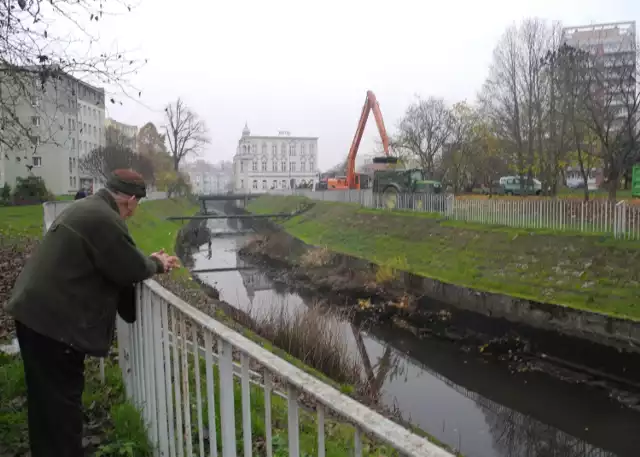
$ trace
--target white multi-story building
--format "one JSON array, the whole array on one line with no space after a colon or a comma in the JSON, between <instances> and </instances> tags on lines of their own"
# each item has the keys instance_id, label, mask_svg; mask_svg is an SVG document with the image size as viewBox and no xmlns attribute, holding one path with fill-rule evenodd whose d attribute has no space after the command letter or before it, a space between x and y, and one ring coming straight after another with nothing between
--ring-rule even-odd
<instances>
[{"instance_id":1,"label":"white multi-story building","mask_svg":"<svg viewBox=\"0 0 640 457\"><path fill-rule=\"evenodd\" d=\"M232 164L228 162L222 162L214 165L204 161L200 160L186 165L182 169L189 177L193 193L199 195L207 195L225 193L232 189L233 176L232 175Z\"/></svg>"},{"instance_id":2,"label":"white multi-story building","mask_svg":"<svg viewBox=\"0 0 640 457\"><path fill-rule=\"evenodd\" d=\"M59 72L59 78L49 78L43 88L36 68L31 73L27 67L21 84L3 81L0 93L2 107L17 117L21 125L29 129L28 135L24 134L25 138L10 147L5 143L0 142L0 187L7 183L14 188L17 178L32 175L42 177L48 189L55 194L73 193L83 186L88 187L94 183L92 178L83 174L79 168L79 159L89 151L104 144L103 126L105 111L105 96L104 89L94 87L67 74Z\"/></svg>"},{"instance_id":3,"label":"white multi-story building","mask_svg":"<svg viewBox=\"0 0 640 457\"><path fill-rule=\"evenodd\" d=\"M278 136L252 136L249 127L245 125L233 161L233 177L234 191L252 193L263 192L270 189L284 189L308 186L312 188L317 180L318 137L292 137L288 131L280 131Z\"/></svg>"},{"instance_id":4,"label":"white multi-story building","mask_svg":"<svg viewBox=\"0 0 640 457\"><path fill-rule=\"evenodd\" d=\"M116 130L120 134L118 140L122 141L124 146L125 146L136 152L137 142L138 126L126 124L115 120L111 118L107 118L105 121L105 131L111 127ZM107 137L107 142L109 139Z\"/></svg>"}]
</instances>

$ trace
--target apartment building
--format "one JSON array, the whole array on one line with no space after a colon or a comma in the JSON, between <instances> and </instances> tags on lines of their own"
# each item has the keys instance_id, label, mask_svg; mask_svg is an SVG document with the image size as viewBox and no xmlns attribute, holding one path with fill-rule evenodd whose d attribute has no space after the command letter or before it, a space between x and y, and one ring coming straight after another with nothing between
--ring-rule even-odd
<instances>
[{"instance_id":1,"label":"apartment building","mask_svg":"<svg viewBox=\"0 0 640 457\"><path fill-rule=\"evenodd\" d=\"M185 165L182 169L189 177L193 193L199 195L206 195L224 193L232 189L233 176L232 171L232 164L228 162L221 162L217 164L211 164L202 160L199 160Z\"/></svg>"},{"instance_id":2,"label":"apartment building","mask_svg":"<svg viewBox=\"0 0 640 457\"><path fill-rule=\"evenodd\" d=\"M111 139L113 141L121 142L123 146L127 147L136 152L137 146L137 142L138 126L126 124L115 120L111 118L107 118L105 121L105 131L111 128L118 134L118 139ZM110 140L108 137L106 141Z\"/></svg>"},{"instance_id":3,"label":"apartment building","mask_svg":"<svg viewBox=\"0 0 640 457\"><path fill-rule=\"evenodd\" d=\"M634 103L637 89L635 81L637 70L636 25L635 21L630 21L563 28L563 42L571 46L586 51L592 55L592 61L593 71L598 73L600 81L594 88L596 94L603 98L603 105L612 110L619 110L621 118L625 116L625 107L630 103Z\"/></svg>"},{"instance_id":4,"label":"apartment building","mask_svg":"<svg viewBox=\"0 0 640 457\"><path fill-rule=\"evenodd\" d=\"M245 124L233 161L233 183L235 192L262 192L269 189L285 189L303 186L313 187L317 179L318 137L294 137L287 131L280 131L277 136L252 136L249 128Z\"/></svg>"},{"instance_id":5,"label":"apartment building","mask_svg":"<svg viewBox=\"0 0 640 457\"><path fill-rule=\"evenodd\" d=\"M575 48L588 52L591 56L592 71L597 75L597 83L592 85L593 94L599 98L603 107L608 110L606 114L610 120L610 129L625 128L630 109L634 111L637 98L637 87L636 83L637 67L636 21L605 23L563 28L563 42ZM576 167L565 169L566 185L570 187L583 184L582 174L577 171ZM599 167L589 171L588 185L590 189L594 189L602 185L602 171Z\"/></svg>"},{"instance_id":6,"label":"apartment building","mask_svg":"<svg viewBox=\"0 0 640 457\"><path fill-rule=\"evenodd\" d=\"M10 144L0 142L0 187L6 183L14 188L17 178L32 175L42 177L50 191L56 194L73 193L83 186L89 189L93 184L93 178L82 173L79 166L80 158L94 148L104 145L104 134L105 96L104 89L95 87L70 75L53 70L54 76L47 78L44 87L35 68L32 74L27 70L19 79L5 80L0 86L1 105L6 114L15 114L19 128L13 128L23 137Z\"/></svg>"}]
</instances>

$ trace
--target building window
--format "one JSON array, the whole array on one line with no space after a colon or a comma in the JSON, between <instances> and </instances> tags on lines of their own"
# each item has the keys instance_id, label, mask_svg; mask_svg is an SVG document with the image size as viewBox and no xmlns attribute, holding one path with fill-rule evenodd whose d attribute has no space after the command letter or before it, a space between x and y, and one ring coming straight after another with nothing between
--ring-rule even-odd
<instances>
[{"instance_id":1,"label":"building window","mask_svg":"<svg viewBox=\"0 0 640 457\"><path fill-rule=\"evenodd\" d=\"M71 177L69 177L69 187L72 188L73 186L73 178Z\"/></svg>"},{"instance_id":2,"label":"building window","mask_svg":"<svg viewBox=\"0 0 640 457\"><path fill-rule=\"evenodd\" d=\"M277 187L277 180L273 180L271 189L276 189Z\"/></svg>"},{"instance_id":3,"label":"building window","mask_svg":"<svg viewBox=\"0 0 640 457\"><path fill-rule=\"evenodd\" d=\"M310 160L309 165L309 171L311 172L315 172L315 165L313 160Z\"/></svg>"},{"instance_id":4,"label":"building window","mask_svg":"<svg viewBox=\"0 0 640 457\"><path fill-rule=\"evenodd\" d=\"M274 156L277 155L277 145L274 143L272 146L272 153Z\"/></svg>"},{"instance_id":5,"label":"building window","mask_svg":"<svg viewBox=\"0 0 640 457\"><path fill-rule=\"evenodd\" d=\"M267 189L267 180L263 180L262 183L262 189Z\"/></svg>"},{"instance_id":6,"label":"building window","mask_svg":"<svg viewBox=\"0 0 640 457\"><path fill-rule=\"evenodd\" d=\"M290 156L295 156L296 154L296 144L291 143L290 146L289 150Z\"/></svg>"},{"instance_id":7,"label":"building window","mask_svg":"<svg viewBox=\"0 0 640 457\"><path fill-rule=\"evenodd\" d=\"M282 180L281 182L281 186L284 190L286 187L286 180Z\"/></svg>"},{"instance_id":8,"label":"building window","mask_svg":"<svg viewBox=\"0 0 640 457\"><path fill-rule=\"evenodd\" d=\"M241 180L240 183L240 188L244 188L244 180Z\"/></svg>"},{"instance_id":9,"label":"building window","mask_svg":"<svg viewBox=\"0 0 640 457\"><path fill-rule=\"evenodd\" d=\"M263 142L262 147L262 154L265 155L267 154L267 144Z\"/></svg>"},{"instance_id":10,"label":"building window","mask_svg":"<svg viewBox=\"0 0 640 457\"><path fill-rule=\"evenodd\" d=\"M305 153L305 145L303 142L301 145L301 155L304 155Z\"/></svg>"},{"instance_id":11,"label":"building window","mask_svg":"<svg viewBox=\"0 0 640 457\"><path fill-rule=\"evenodd\" d=\"M295 162L290 162L290 170L291 172L295 172L296 170L296 166Z\"/></svg>"},{"instance_id":12,"label":"building window","mask_svg":"<svg viewBox=\"0 0 640 457\"><path fill-rule=\"evenodd\" d=\"M252 145L251 146L251 150L253 154L255 154L257 149L256 145L254 144Z\"/></svg>"},{"instance_id":13,"label":"building window","mask_svg":"<svg viewBox=\"0 0 640 457\"><path fill-rule=\"evenodd\" d=\"M287 144L283 143L281 145L281 154L284 156L286 153L286 145Z\"/></svg>"},{"instance_id":14,"label":"building window","mask_svg":"<svg viewBox=\"0 0 640 457\"><path fill-rule=\"evenodd\" d=\"M305 161L301 161L301 167L300 171L303 172L307 171L306 170L306 163Z\"/></svg>"},{"instance_id":15,"label":"building window","mask_svg":"<svg viewBox=\"0 0 640 457\"><path fill-rule=\"evenodd\" d=\"M262 162L262 171L265 172L267 171L267 162L268 161L264 160Z\"/></svg>"},{"instance_id":16,"label":"building window","mask_svg":"<svg viewBox=\"0 0 640 457\"><path fill-rule=\"evenodd\" d=\"M42 165L42 161L41 157L37 156L32 156L32 162L34 167L41 167Z\"/></svg>"},{"instance_id":17,"label":"building window","mask_svg":"<svg viewBox=\"0 0 640 457\"><path fill-rule=\"evenodd\" d=\"M274 159L274 161L272 161L272 170L273 172L277 172L277 163Z\"/></svg>"},{"instance_id":18,"label":"building window","mask_svg":"<svg viewBox=\"0 0 640 457\"><path fill-rule=\"evenodd\" d=\"M309 152L312 156L315 152L315 144L313 143L312 142L309 146Z\"/></svg>"},{"instance_id":19,"label":"building window","mask_svg":"<svg viewBox=\"0 0 640 457\"><path fill-rule=\"evenodd\" d=\"M74 156L73 161L73 167L76 168L77 164L76 158Z\"/></svg>"},{"instance_id":20,"label":"building window","mask_svg":"<svg viewBox=\"0 0 640 457\"><path fill-rule=\"evenodd\" d=\"M257 180L253 180L253 181L252 185L253 189L257 189L258 187L258 182Z\"/></svg>"},{"instance_id":21,"label":"building window","mask_svg":"<svg viewBox=\"0 0 640 457\"><path fill-rule=\"evenodd\" d=\"M93 126L93 134L95 138L97 135L97 130L95 126Z\"/></svg>"},{"instance_id":22,"label":"building window","mask_svg":"<svg viewBox=\"0 0 640 457\"><path fill-rule=\"evenodd\" d=\"M31 118L31 122L33 126L40 126L40 117L36 116L32 116Z\"/></svg>"},{"instance_id":23,"label":"building window","mask_svg":"<svg viewBox=\"0 0 640 457\"><path fill-rule=\"evenodd\" d=\"M69 171L71 174L72 170L72 158L69 158Z\"/></svg>"},{"instance_id":24,"label":"building window","mask_svg":"<svg viewBox=\"0 0 640 457\"><path fill-rule=\"evenodd\" d=\"M75 138L72 138L72 151L75 151L76 146L75 142Z\"/></svg>"},{"instance_id":25,"label":"building window","mask_svg":"<svg viewBox=\"0 0 640 457\"><path fill-rule=\"evenodd\" d=\"M76 188L77 186L77 178L75 177L73 177L73 187Z\"/></svg>"},{"instance_id":26,"label":"building window","mask_svg":"<svg viewBox=\"0 0 640 457\"><path fill-rule=\"evenodd\" d=\"M40 144L40 137L38 136L31 136L31 143L35 146L41 145Z\"/></svg>"},{"instance_id":27,"label":"building window","mask_svg":"<svg viewBox=\"0 0 640 457\"><path fill-rule=\"evenodd\" d=\"M240 164L240 172L243 172L244 170L244 163L241 159Z\"/></svg>"},{"instance_id":28,"label":"building window","mask_svg":"<svg viewBox=\"0 0 640 457\"><path fill-rule=\"evenodd\" d=\"M281 170L282 172L286 172L286 161L282 161L281 164Z\"/></svg>"},{"instance_id":29,"label":"building window","mask_svg":"<svg viewBox=\"0 0 640 457\"><path fill-rule=\"evenodd\" d=\"M256 172L257 170L258 172L258 167L257 162L255 159L252 163L252 171Z\"/></svg>"},{"instance_id":30,"label":"building window","mask_svg":"<svg viewBox=\"0 0 640 457\"><path fill-rule=\"evenodd\" d=\"M33 107L37 107L40 106L40 97L36 96L32 96L31 99L31 104Z\"/></svg>"},{"instance_id":31,"label":"building window","mask_svg":"<svg viewBox=\"0 0 640 457\"><path fill-rule=\"evenodd\" d=\"M85 123L83 123L83 132L87 133L86 132L87 128L87 124Z\"/></svg>"}]
</instances>

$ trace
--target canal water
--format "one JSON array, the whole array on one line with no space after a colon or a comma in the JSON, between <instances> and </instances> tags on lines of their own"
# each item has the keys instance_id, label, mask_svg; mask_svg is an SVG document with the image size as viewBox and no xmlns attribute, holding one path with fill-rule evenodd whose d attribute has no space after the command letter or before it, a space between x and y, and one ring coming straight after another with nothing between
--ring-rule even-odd
<instances>
[{"instance_id":1,"label":"canal water","mask_svg":"<svg viewBox=\"0 0 640 457\"><path fill-rule=\"evenodd\" d=\"M540 373L512 373L504 366L461 351L448 342L436 339L419 339L410 334L385 327L357 330L348 321L339 323L355 360L373 368L381 389L380 400L385 406L400 412L402 417L469 457L637 457L640 453L640 414L623 407L600 391L578 384L569 384ZM313 305L312 301L278 287L259 269L239 258L237 252L249 238L246 234L228 235L238 229L238 220L210 220L207 225L211 231L226 234L213 237L211 243L193 249L194 268L241 268L218 273L199 273L200 279L218 288L222 299L238 309L255 314L265 312L274 307L292 310Z\"/></svg>"}]
</instances>

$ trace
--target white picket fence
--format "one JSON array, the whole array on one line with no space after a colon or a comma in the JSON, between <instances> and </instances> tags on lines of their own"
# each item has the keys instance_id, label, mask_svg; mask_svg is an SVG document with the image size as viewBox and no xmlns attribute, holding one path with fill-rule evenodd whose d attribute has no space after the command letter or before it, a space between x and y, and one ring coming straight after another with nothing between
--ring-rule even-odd
<instances>
[{"instance_id":1,"label":"white picket fence","mask_svg":"<svg viewBox=\"0 0 640 457\"><path fill-rule=\"evenodd\" d=\"M592 200L588 202L569 199L539 199L534 197L517 199L491 198L486 199L458 198L450 194L400 194L392 201L380 194L375 194L370 190L336 190L316 191L306 190L277 190L268 192L273 195L293 195L302 196L315 200L358 204L368 208L426 212L439 214L449 219L474 223L500 225L520 228L543 229L558 231L593 233L612 236L619 239L640 240L640 206L623 201L613 203L607 200Z\"/></svg>"}]
</instances>

